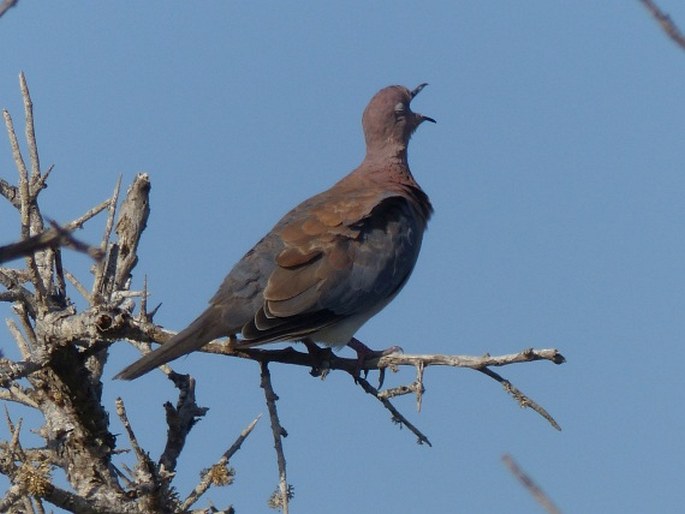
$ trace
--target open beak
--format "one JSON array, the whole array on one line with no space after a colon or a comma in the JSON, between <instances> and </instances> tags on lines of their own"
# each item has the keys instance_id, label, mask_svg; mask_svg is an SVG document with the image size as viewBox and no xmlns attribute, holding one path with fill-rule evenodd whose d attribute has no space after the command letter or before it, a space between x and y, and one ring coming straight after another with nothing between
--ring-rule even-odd
<instances>
[{"instance_id":1,"label":"open beak","mask_svg":"<svg viewBox=\"0 0 685 514\"><path fill-rule=\"evenodd\" d=\"M423 83L414 88L410 93L412 99L425 88L428 84L429 83Z\"/></svg>"},{"instance_id":2,"label":"open beak","mask_svg":"<svg viewBox=\"0 0 685 514\"><path fill-rule=\"evenodd\" d=\"M409 93L412 99L426 87L429 84L427 83L420 84ZM429 121L433 123L437 123L436 120L430 117L423 115L419 113L415 113L416 117L419 119L419 123L426 121Z\"/></svg>"}]
</instances>

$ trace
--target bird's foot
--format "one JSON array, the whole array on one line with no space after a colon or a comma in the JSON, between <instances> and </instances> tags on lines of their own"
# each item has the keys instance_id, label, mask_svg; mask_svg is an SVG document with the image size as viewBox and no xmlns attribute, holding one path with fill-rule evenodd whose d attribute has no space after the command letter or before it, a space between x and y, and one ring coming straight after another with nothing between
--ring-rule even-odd
<instances>
[{"instance_id":1,"label":"bird's foot","mask_svg":"<svg viewBox=\"0 0 685 514\"><path fill-rule=\"evenodd\" d=\"M330 360L332 355L332 351L330 347L322 348L317 345L310 339L301 340L305 345L312 361L312 367L310 371L310 374L315 377L321 377L322 380L325 379L330 370Z\"/></svg>"},{"instance_id":2,"label":"bird's foot","mask_svg":"<svg viewBox=\"0 0 685 514\"><path fill-rule=\"evenodd\" d=\"M347 346L353 349L357 354L357 361L353 376L356 382L362 370L364 371L364 378L368 377L368 369L364 367L366 360L377 359L390 354L400 352L404 352L402 348L395 345L382 350L373 350L357 339L353 338L348 342ZM380 370L379 388L382 387L384 376L384 369Z\"/></svg>"}]
</instances>

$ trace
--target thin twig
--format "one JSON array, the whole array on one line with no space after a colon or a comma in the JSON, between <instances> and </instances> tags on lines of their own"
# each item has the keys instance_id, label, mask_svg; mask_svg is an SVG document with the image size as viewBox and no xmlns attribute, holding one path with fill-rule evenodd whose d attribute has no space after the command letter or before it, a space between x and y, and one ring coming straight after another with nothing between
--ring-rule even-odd
<instances>
[{"instance_id":1,"label":"thin twig","mask_svg":"<svg viewBox=\"0 0 685 514\"><path fill-rule=\"evenodd\" d=\"M55 272L56 290L61 298L66 298L66 283L64 275L64 270L62 258L62 253L58 245L57 247L52 247L53 251L54 267ZM79 242L81 244L86 247L88 246Z\"/></svg>"},{"instance_id":2,"label":"thin twig","mask_svg":"<svg viewBox=\"0 0 685 514\"><path fill-rule=\"evenodd\" d=\"M147 302L149 293L148 288L148 278L146 273L143 279L143 289L141 297L140 308L140 317L141 321L146 322L150 322L151 320L147 310Z\"/></svg>"},{"instance_id":3,"label":"thin twig","mask_svg":"<svg viewBox=\"0 0 685 514\"><path fill-rule=\"evenodd\" d=\"M0 263L15 259L21 257L26 257L36 252L49 247L56 248L60 246L66 246L83 253L86 253L95 259L101 258L102 254L99 248L92 247L78 240L72 236L68 230L61 227L53 221L50 221L52 228L30 237L21 241L0 247Z\"/></svg>"},{"instance_id":4,"label":"thin twig","mask_svg":"<svg viewBox=\"0 0 685 514\"><path fill-rule=\"evenodd\" d=\"M420 412L421 410L423 394L425 391L423 384L423 379L424 371L425 367L423 363L422 363L417 366L417 377L416 381L415 381L417 385L416 389L417 411Z\"/></svg>"},{"instance_id":5,"label":"thin twig","mask_svg":"<svg viewBox=\"0 0 685 514\"><path fill-rule=\"evenodd\" d=\"M6 322L8 329L12 335L24 359L29 359L31 355L31 346L23 335L13 319L7 319Z\"/></svg>"},{"instance_id":6,"label":"thin twig","mask_svg":"<svg viewBox=\"0 0 685 514\"><path fill-rule=\"evenodd\" d=\"M140 490L144 490L149 494L153 495L159 491L156 485L159 481L158 471L156 466L153 462L148 453L142 450L128 418L123 400L119 397L115 402L116 413L125 429L130 443L136 457L137 467L136 465L135 479L136 487Z\"/></svg>"},{"instance_id":7,"label":"thin twig","mask_svg":"<svg viewBox=\"0 0 685 514\"><path fill-rule=\"evenodd\" d=\"M13 304L13 309L18 315L23 329L25 334L28 338L28 341L31 347L31 356L38 347L38 340L35 331L31 322L27 308L23 303Z\"/></svg>"},{"instance_id":8,"label":"thin twig","mask_svg":"<svg viewBox=\"0 0 685 514\"><path fill-rule=\"evenodd\" d=\"M128 418L123 400L119 396L115 401L116 412L127 434L129 441L139 463L150 463L149 456L141 448Z\"/></svg>"},{"instance_id":9,"label":"thin twig","mask_svg":"<svg viewBox=\"0 0 685 514\"><path fill-rule=\"evenodd\" d=\"M24 73L22 71L19 75L19 82L24 106L25 122L25 138L28 149L31 168L31 176L29 177L26 170L20 174L20 189L22 200L22 204L27 206L27 212L22 208L22 214L28 212L29 235L34 235L43 232L44 226L37 200L38 190L34 186L39 182L41 174L33 115L33 105ZM28 261L30 266L34 261L40 281L33 286L46 291L40 291L43 297L54 293L54 288L52 276L55 253L59 253L58 249L48 247L43 251L37 252L29 256ZM21 168L26 168L26 165L22 162Z\"/></svg>"},{"instance_id":10,"label":"thin twig","mask_svg":"<svg viewBox=\"0 0 685 514\"><path fill-rule=\"evenodd\" d=\"M22 424L23 426L23 419L20 418L16 425L13 424L7 409L5 409L7 423L9 428L12 433L12 438L10 443L11 453L14 454L18 454L18 456L23 457L23 451L21 447L20 438L19 440Z\"/></svg>"},{"instance_id":11,"label":"thin twig","mask_svg":"<svg viewBox=\"0 0 685 514\"><path fill-rule=\"evenodd\" d=\"M26 496L27 484L25 480L16 480L16 476L19 469L17 462L25 462L25 455L21 446L19 437L22 423L22 419L15 425L12 420L7 406L4 406L5 420L11 435L11 440L6 444L7 448L6 453L9 458L4 466L1 467L3 473L12 478L13 483L3 498L0 498L0 512L8 512L10 507Z\"/></svg>"},{"instance_id":12,"label":"thin twig","mask_svg":"<svg viewBox=\"0 0 685 514\"><path fill-rule=\"evenodd\" d=\"M244 429L236 440L232 445L212 467L204 471L199 483L183 502L180 508L181 511L185 511L197 502L200 498L209 488L212 484L227 485L222 483L222 479L229 476L230 472L226 470L229 460L240 448L242 444L252 431L261 417L260 414Z\"/></svg>"},{"instance_id":13,"label":"thin twig","mask_svg":"<svg viewBox=\"0 0 685 514\"><path fill-rule=\"evenodd\" d=\"M20 192L20 197L24 198L28 198L29 194L28 185L28 171L21 152L17 136L14 127L12 118L8 110L4 109L3 114L12 152L12 156L19 172L20 180L19 188ZM21 208L22 216L22 236L26 238L30 236L29 232L29 223L24 221L28 219L28 206L22 202ZM26 188L25 192L20 191L22 187Z\"/></svg>"},{"instance_id":14,"label":"thin twig","mask_svg":"<svg viewBox=\"0 0 685 514\"><path fill-rule=\"evenodd\" d=\"M91 301L91 295L75 276L68 271L69 270L64 270L65 275L67 279L76 289L81 295L85 299L90 303Z\"/></svg>"},{"instance_id":15,"label":"thin twig","mask_svg":"<svg viewBox=\"0 0 685 514\"><path fill-rule=\"evenodd\" d=\"M20 198L21 228L21 235L23 240L31 238L31 208L32 204L30 192L28 171L20 149L18 140L11 116L7 110L3 110L3 114L12 151L13 158L19 174L19 185L18 189ZM40 275L34 254L27 255L27 264L36 293L38 304L42 304L47 293L43 282Z\"/></svg>"},{"instance_id":16,"label":"thin twig","mask_svg":"<svg viewBox=\"0 0 685 514\"><path fill-rule=\"evenodd\" d=\"M421 384L416 380L408 385L401 385L383 390L378 392L378 397L385 399L390 399L410 394L418 395Z\"/></svg>"},{"instance_id":17,"label":"thin twig","mask_svg":"<svg viewBox=\"0 0 685 514\"><path fill-rule=\"evenodd\" d=\"M41 190L45 188L47 180L52 172L54 168L54 164L50 165L45 173L39 176L35 182L31 184L31 195L34 200L37 197Z\"/></svg>"},{"instance_id":18,"label":"thin twig","mask_svg":"<svg viewBox=\"0 0 685 514\"><path fill-rule=\"evenodd\" d=\"M406 426L417 438L417 442L420 444L427 444L430 448L432 445L427 437L414 425L405 418L394 406L387 398L384 398L379 395L379 391L374 387L364 378L358 377L357 381L364 391L370 394L380 401L385 408L390 411L392 417L392 421L402 426Z\"/></svg>"},{"instance_id":19,"label":"thin twig","mask_svg":"<svg viewBox=\"0 0 685 514\"><path fill-rule=\"evenodd\" d=\"M9 9L13 7L17 4L18 0L3 0L1 4L0 5L0 17L4 15Z\"/></svg>"},{"instance_id":20,"label":"thin twig","mask_svg":"<svg viewBox=\"0 0 685 514\"><path fill-rule=\"evenodd\" d=\"M279 499L272 498L272 502L282 510L283 514L288 514L289 501L291 497L292 491L287 482L286 465L282 443L282 439L287 436L287 432L282 426L279 419L276 404L278 398L273 389L271 382L271 378L267 362L260 363L261 369L261 387L263 388L270 418L275 450L277 454L277 461L279 473Z\"/></svg>"},{"instance_id":21,"label":"thin twig","mask_svg":"<svg viewBox=\"0 0 685 514\"><path fill-rule=\"evenodd\" d=\"M11 385L4 390L0 390L0 399L4 401L9 401L21 404L34 409L38 409L40 408L39 404L28 395L26 391L15 385Z\"/></svg>"},{"instance_id":22,"label":"thin twig","mask_svg":"<svg viewBox=\"0 0 685 514\"><path fill-rule=\"evenodd\" d=\"M101 212L109 207L111 203L111 198L102 202L94 207L90 209L84 214L75 220L72 221L65 225L65 229L69 231L74 230L77 228L82 228L83 224Z\"/></svg>"},{"instance_id":23,"label":"thin twig","mask_svg":"<svg viewBox=\"0 0 685 514\"><path fill-rule=\"evenodd\" d=\"M509 381L486 367L476 370L492 378L503 385L504 389L508 393L518 402L521 407L526 407L530 408L539 414L550 423L552 427L560 431L562 430L560 426L552 416L541 406L531 399L516 387Z\"/></svg>"},{"instance_id":24,"label":"thin twig","mask_svg":"<svg viewBox=\"0 0 685 514\"><path fill-rule=\"evenodd\" d=\"M105 279L108 274L109 270L114 268L115 263L111 262L115 259L111 251L107 253L111 234L114 224L114 220L118 198L122 180L121 174L116 183L113 194L108 203L108 216L101 244L101 250L107 254L107 258L101 261L100 265L96 269L96 274L92 292L94 297L102 293L103 285Z\"/></svg>"},{"instance_id":25,"label":"thin twig","mask_svg":"<svg viewBox=\"0 0 685 514\"><path fill-rule=\"evenodd\" d=\"M35 130L33 112L33 104L23 70L19 75L20 88L24 102L25 118L25 134L32 168L31 179L32 184L37 183L40 178L40 164L35 135Z\"/></svg>"},{"instance_id":26,"label":"thin twig","mask_svg":"<svg viewBox=\"0 0 685 514\"><path fill-rule=\"evenodd\" d=\"M48 219L49 222L52 228L61 238L60 245L64 246L79 252L88 254L92 259L99 260L104 257L104 253L98 248L89 245L73 237L70 231L62 227L54 221Z\"/></svg>"},{"instance_id":27,"label":"thin twig","mask_svg":"<svg viewBox=\"0 0 685 514\"><path fill-rule=\"evenodd\" d=\"M657 6L655 2L651 0L640 0L642 3L661 26L665 33L679 46L683 49L685 49L685 37L673 20Z\"/></svg>"},{"instance_id":28,"label":"thin twig","mask_svg":"<svg viewBox=\"0 0 685 514\"><path fill-rule=\"evenodd\" d=\"M543 508L550 514L561 514L561 512L544 492L518 465L510 455L506 454L502 456L503 462L514 476L514 477L518 479L524 487Z\"/></svg>"},{"instance_id":29,"label":"thin twig","mask_svg":"<svg viewBox=\"0 0 685 514\"><path fill-rule=\"evenodd\" d=\"M517 353L492 356L488 354L481 356L449 355L440 354L414 355L396 353L381 357L378 362L378 367L388 367L394 365L417 365L421 363L425 366L443 366L464 367L473 369L486 366L500 366L540 360L547 360L559 365L566 361L557 349L538 349L528 348Z\"/></svg>"}]
</instances>

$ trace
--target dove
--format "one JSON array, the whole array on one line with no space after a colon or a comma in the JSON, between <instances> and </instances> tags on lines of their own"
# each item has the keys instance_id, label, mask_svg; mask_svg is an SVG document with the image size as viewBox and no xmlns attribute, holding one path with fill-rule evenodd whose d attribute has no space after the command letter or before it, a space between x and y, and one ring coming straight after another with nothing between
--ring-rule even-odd
<instances>
[{"instance_id":1,"label":"dove","mask_svg":"<svg viewBox=\"0 0 685 514\"><path fill-rule=\"evenodd\" d=\"M407 282L417 262L425 230L433 209L428 197L415 180L408 165L407 148L412 134L425 121L436 123L434 119L411 110L410 103L427 83L410 90L400 85L387 86L375 94L363 112L362 124L366 145L366 154L361 164L329 189L306 200L287 213L230 271L205 310L187 327L160 346L122 370L115 378L129 380L134 379L165 363L196 350L219 337L229 337L234 348L247 348L274 342L303 342L310 348L318 343L336 350L347 345L356 350L360 359L369 349L354 337L359 328L392 301Z\"/></svg>"}]
</instances>

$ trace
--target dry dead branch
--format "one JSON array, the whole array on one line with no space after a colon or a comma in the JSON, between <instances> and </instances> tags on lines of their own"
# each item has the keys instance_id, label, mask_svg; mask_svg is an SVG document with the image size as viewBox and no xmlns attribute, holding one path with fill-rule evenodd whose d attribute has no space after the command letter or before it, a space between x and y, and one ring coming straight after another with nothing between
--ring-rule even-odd
<instances>
[{"instance_id":1,"label":"dry dead branch","mask_svg":"<svg viewBox=\"0 0 685 514\"><path fill-rule=\"evenodd\" d=\"M535 482L517 463L510 455L506 454L502 456L502 460L512 474L531 495L549 514L561 514L561 512L554 503Z\"/></svg>"},{"instance_id":2,"label":"dry dead branch","mask_svg":"<svg viewBox=\"0 0 685 514\"><path fill-rule=\"evenodd\" d=\"M660 25L668 37L676 43L680 47L685 50L685 36L673 20L652 0L640 0L645 7Z\"/></svg>"}]
</instances>

